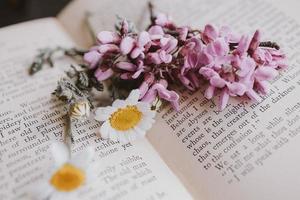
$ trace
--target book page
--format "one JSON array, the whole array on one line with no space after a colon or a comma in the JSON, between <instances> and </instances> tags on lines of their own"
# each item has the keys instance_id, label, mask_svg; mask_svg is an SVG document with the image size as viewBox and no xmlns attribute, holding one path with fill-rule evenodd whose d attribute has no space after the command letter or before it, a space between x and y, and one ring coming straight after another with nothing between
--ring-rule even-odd
<instances>
[{"instance_id":1,"label":"book page","mask_svg":"<svg viewBox=\"0 0 300 200\"><path fill-rule=\"evenodd\" d=\"M203 90L192 94L182 92L181 112L176 113L168 107L163 109L157 118L157 123L148 135L150 141L170 167L187 187L196 199L215 200L219 199L248 200L259 199L263 200L274 199L300 199L297 190L300 179L299 169L300 165L300 158L297 153L299 149L299 136L297 136L299 121L297 95L299 89L298 76L299 53L297 49L299 45L299 26L296 21L288 16L298 17L299 2L294 0L282 1L278 0L258 1L260 0L232 1L211 0L171 1L164 0L153 2L160 11L164 11L171 15L178 24L187 24L197 27L202 27L207 23L214 23L218 25L228 25L238 32L242 33L251 34L258 28L263 30L265 40L273 40L279 43L289 57L289 69L281 74L274 82L269 95L260 103L232 99L229 106L222 112L217 111L215 101L208 101L202 96ZM139 29L145 28L149 21L147 9L147 1L128 1L120 6L124 1L115 1L111 2L101 1L89 1L87 11L95 14L88 20L95 33L104 30L113 30L114 15L118 14L136 23ZM86 7L85 1L78 0L66 9L70 17L75 11L75 7ZM80 14L75 15L80 19ZM280 12L277 8L283 9ZM76 29L75 24L72 28Z\"/></svg>"},{"instance_id":2,"label":"book page","mask_svg":"<svg viewBox=\"0 0 300 200\"><path fill-rule=\"evenodd\" d=\"M208 9L213 11L203 12L195 5L181 21L194 26L202 26L206 23L213 23L219 25L229 25L240 33L253 33L258 28L262 30L264 39L278 42L283 50L287 53L289 68L283 72L272 82L271 92L258 103L247 100L241 101L237 99L232 99L226 109L220 112L216 107L217 97L213 101L207 100L203 97L204 88L196 93L182 92L180 111L176 112L169 107L164 108L157 118L158 122L150 133L149 139L164 159L188 187L196 199L217 200L223 199L230 200L249 200L258 199L263 200L300 199L298 188L300 181L300 158L299 154L300 148L300 138L299 134L300 116L299 112L300 104L299 100L300 84L299 72L300 56L299 50L300 40L300 27L298 23L283 12L274 7L270 2L256 0L218 2L218 6Z\"/></svg>"},{"instance_id":3,"label":"book page","mask_svg":"<svg viewBox=\"0 0 300 200\"><path fill-rule=\"evenodd\" d=\"M54 68L49 67L31 77L28 74L28 68L39 48L62 46L67 47L73 47L73 43L56 20L51 18L33 21L0 29L0 64L1 68L0 75L0 192L0 199L19 200L27 199L26 193L34 189L36 185L48 172L52 164L52 158L49 149L50 142L62 140L64 132L66 111L62 102L50 95L56 86L57 80L64 75L63 69L69 65L71 61L57 57L57 62ZM89 146L94 147L97 153L93 163L99 166L96 175L96 181L78 194L78 198L85 200L98 199L110 200L127 199L161 200L186 199L191 199L191 197L183 186L160 158L149 142L145 139L132 143L123 144L107 140L103 140L97 135L100 124L91 119L74 124L73 131L75 143L72 148L72 153L78 152Z\"/></svg>"},{"instance_id":4,"label":"book page","mask_svg":"<svg viewBox=\"0 0 300 200\"><path fill-rule=\"evenodd\" d=\"M214 23L218 25L228 25L238 32L249 34L253 33L257 28L262 29L265 39L277 41L282 47L289 57L289 69L281 74L274 82L270 94L259 104L249 101L240 102L234 99L224 111L218 112L216 108L216 100L206 101L200 91L192 94L182 93L181 111L177 113L166 107L157 118L157 122L149 134L149 140L171 168L187 187L196 199L206 199L210 200L225 199L260 199L264 200L273 199L299 199L299 195L296 191L300 180L299 175L300 158L297 153L299 151L298 122L299 117L297 113L298 106L297 97L298 89L298 71L296 67L299 63L299 54L296 49L299 45L299 26L296 21L287 16L298 17L299 2L294 0L283 1L236 1L206 0L184 1L153 1L157 8L170 14L178 24L187 24L197 27L202 27L207 23ZM78 0L68 7L60 16L72 16L72 12L80 19L83 13L79 14L74 8L88 7L84 10L94 13L89 22L95 32L113 29L114 15L118 14L129 19L137 24L140 30L149 23L146 1L128 1L120 6L124 1L107 2L103 1L82 1ZM71 30L76 30L77 26L73 25ZM68 22L67 17L62 19ZM283 10L278 10L274 6Z\"/></svg>"}]
</instances>

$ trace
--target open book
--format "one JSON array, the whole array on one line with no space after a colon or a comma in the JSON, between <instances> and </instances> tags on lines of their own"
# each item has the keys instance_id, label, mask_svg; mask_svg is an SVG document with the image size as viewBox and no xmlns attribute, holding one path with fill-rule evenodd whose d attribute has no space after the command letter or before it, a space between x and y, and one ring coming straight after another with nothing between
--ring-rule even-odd
<instances>
[{"instance_id":1,"label":"open book","mask_svg":"<svg viewBox=\"0 0 300 200\"><path fill-rule=\"evenodd\" d=\"M94 146L97 154L95 161L100 164L97 173L97 181L78 194L78 199L87 200L95 199L112 200L124 199L155 200L187 200L191 199L208 200L300 200L299 186L300 182L300 82L298 65L300 65L300 24L289 16L297 16L298 3L292 0L283 2L255 0L234 0L230 1L216 0L167 0L153 2L160 11L168 12L180 24L202 27L205 23L227 24L237 31L247 33L259 28L265 33L264 38L277 41L287 53L290 67L273 81L271 91L261 102L241 101L232 100L225 110L218 112L214 100L205 100L201 90L191 93L182 90L179 113L167 106L161 109L156 117L156 123L145 139L126 144L100 139L97 134L100 125L92 119L76 124L74 130L75 145L72 150L74 154L89 146ZM93 31L112 30L116 14L135 22L139 28L145 27L149 21L146 1L134 0L100 0L80 0L72 2L57 18L49 18L32 21L0 29L0 196L0 200L20 200L28 198L27 192L34 188L38 180L41 180L51 163L51 156L48 149L51 141L61 140L65 124L63 104L49 94L56 88L56 81L64 74L64 68L72 61L65 59L59 59L54 68L48 68L30 78L28 74L28 67L39 48L62 46L67 47L79 46L88 48L92 43L88 25Z\"/></svg>"}]
</instances>

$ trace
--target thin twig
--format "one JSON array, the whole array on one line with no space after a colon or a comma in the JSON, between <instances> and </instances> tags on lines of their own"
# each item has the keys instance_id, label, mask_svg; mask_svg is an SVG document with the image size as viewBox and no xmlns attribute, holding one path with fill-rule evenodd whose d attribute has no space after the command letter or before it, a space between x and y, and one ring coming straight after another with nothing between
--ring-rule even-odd
<instances>
[{"instance_id":1,"label":"thin twig","mask_svg":"<svg viewBox=\"0 0 300 200\"><path fill-rule=\"evenodd\" d=\"M156 20L154 13L154 7L152 3L151 2L150 0L148 3L148 7L150 14L150 19L152 24L156 23L155 22L155 18Z\"/></svg>"},{"instance_id":2,"label":"thin twig","mask_svg":"<svg viewBox=\"0 0 300 200\"><path fill-rule=\"evenodd\" d=\"M66 145L68 145L71 149L71 145L74 141L74 139L72 133L72 120L70 116L69 115L68 113L66 116L66 122L65 131L64 138L63 140Z\"/></svg>"}]
</instances>

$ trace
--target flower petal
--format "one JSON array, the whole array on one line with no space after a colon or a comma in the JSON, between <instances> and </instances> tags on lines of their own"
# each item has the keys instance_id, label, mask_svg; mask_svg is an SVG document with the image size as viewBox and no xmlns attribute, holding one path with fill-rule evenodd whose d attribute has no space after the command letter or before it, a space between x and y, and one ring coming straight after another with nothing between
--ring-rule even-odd
<instances>
[{"instance_id":1,"label":"flower petal","mask_svg":"<svg viewBox=\"0 0 300 200\"><path fill-rule=\"evenodd\" d=\"M256 87L258 91L259 92L264 95L268 94L270 90L270 83L267 81L260 81L256 82Z\"/></svg>"},{"instance_id":2,"label":"flower petal","mask_svg":"<svg viewBox=\"0 0 300 200\"><path fill-rule=\"evenodd\" d=\"M260 81L268 80L272 80L273 79L279 74L277 70L271 67L264 66L262 67L258 67L255 71L255 78Z\"/></svg>"},{"instance_id":3,"label":"flower petal","mask_svg":"<svg viewBox=\"0 0 300 200\"><path fill-rule=\"evenodd\" d=\"M210 85L211 86L207 86L209 87L205 90L205 96L204 94L205 98L210 99L213 97L215 89L215 87Z\"/></svg>"},{"instance_id":4,"label":"flower petal","mask_svg":"<svg viewBox=\"0 0 300 200\"><path fill-rule=\"evenodd\" d=\"M145 117L153 119L153 117L154 119L156 115L156 111L148 109L150 110L146 111L143 111L143 112L145 116Z\"/></svg>"},{"instance_id":5,"label":"flower petal","mask_svg":"<svg viewBox=\"0 0 300 200\"><path fill-rule=\"evenodd\" d=\"M120 38L117 33L109 31L102 31L97 35L97 39L103 44L111 43L115 43L115 42L119 41Z\"/></svg>"},{"instance_id":6,"label":"flower petal","mask_svg":"<svg viewBox=\"0 0 300 200\"><path fill-rule=\"evenodd\" d=\"M102 81L107 79L111 77L114 73L114 71L110 68L106 69L98 68L95 72L95 77L96 77L98 81Z\"/></svg>"},{"instance_id":7,"label":"flower petal","mask_svg":"<svg viewBox=\"0 0 300 200\"><path fill-rule=\"evenodd\" d=\"M99 62L102 56L101 54L96 51L90 51L84 54L84 58L85 62L87 62L88 63L90 68L95 68L96 66Z\"/></svg>"},{"instance_id":8,"label":"flower petal","mask_svg":"<svg viewBox=\"0 0 300 200\"><path fill-rule=\"evenodd\" d=\"M76 154L71 158L70 163L74 164L77 167L82 168L80 169L85 170L89 167L88 166L94 157L95 153L95 152L94 148L90 147L87 147L82 151Z\"/></svg>"},{"instance_id":9,"label":"flower petal","mask_svg":"<svg viewBox=\"0 0 300 200\"><path fill-rule=\"evenodd\" d=\"M179 34L179 40L184 41L186 40L188 34L189 28L185 26L183 27L179 27L177 30L177 31Z\"/></svg>"},{"instance_id":10,"label":"flower petal","mask_svg":"<svg viewBox=\"0 0 300 200\"><path fill-rule=\"evenodd\" d=\"M241 96L244 95L245 91L246 93L246 86L243 84L236 82L232 82L234 83L227 83L227 87L229 91L229 93L233 96L237 95Z\"/></svg>"},{"instance_id":11,"label":"flower petal","mask_svg":"<svg viewBox=\"0 0 300 200\"><path fill-rule=\"evenodd\" d=\"M261 101L261 97L252 89L249 89L246 93L246 94L251 100L259 102Z\"/></svg>"},{"instance_id":12,"label":"flower petal","mask_svg":"<svg viewBox=\"0 0 300 200\"><path fill-rule=\"evenodd\" d=\"M221 94L219 100L219 110L224 110L224 109L226 106L229 100L229 96L228 91L224 89Z\"/></svg>"},{"instance_id":13,"label":"flower petal","mask_svg":"<svg viewBox=\"0 0 300 200\"><path fill-rule=\"evenodd\" d=\"M243 55L248 51L249 47L251 41L248 36L242 36L237 47L237 49L236 49L239 55Z\"/></svg>"},{"instance_id":14,"label":"flower petal","mask_svg":"<svg viewBox=\"0 0 300 200\"><path fill-rule=\"evenodd\" d=\"M134 89L136 90L132 90L126 100L125 100L127 104L134 105L136 105L140 96L140 90L138 89Z\"/></svg>"},{"instance_id":15,"label":"flower petal","mask_svg":"<svg viewBox=\"0 0 300 200\"><path fill-rule=\"evenodd\" d=\"M147 54L147 58L149 61L150 62L156 64L161 64L162 62L162 61L158 52L152 52L154 53L149 53Z\"/></svg>"},{"instance_id":16,"label":"flower petal","mask_svg":"<svg viewBox=\"0 0 300 200\"><path fill-rule=\"evenodd\" d=\"M127 104L125 100L116 99L113 103L112 106L116 108L122 108L127 106Z\"/></svg>"},{"instance_id":17,"label":"flower petal","mask_svg":"<svg viewBox=\"0 0 300 200\"><path fill-rule=\"evenodd\" d=\"M253 36L249 46L249 52L251 56L259 46L261 37L261 32L258 30L257 29Z\"/></svg>"},{"instance_id":18,"label":"flower petal","mask_svg":"<svg viewBox=\"0 0 300 200\"><path fill-rule=\"evenodd\" d=\"M145 131L149 130L152 126L153 122L154 124L154 119L149 117L143 117L140 122L139 121L138 127L141 127L139 128Z\"/></svg>"},{"instance_id":19,"label":"flower petal","mask_svg":"<svg viewBox=\"0 0 300 200\"><path fill-rule=\"evenodd\" d=\"M100 107L95 110L95 119L99 121L104 121L108 119L112 113L116 111L118 109L111 106L106 106L108 107Z\"/></svg>"},{"instance_id":20,"label":"flower petal","mask_svg":"<svg viewBox=\"0 0 300 200\"><path fill-rule=\"evenodd\" d=\"M144 47L147 43L151 41L150 38L149 33L145 31L142 31L139 36L138 39L138 43L139 47Z\"/></svg>"},{"instance_id":21,"label":"flower petal","mask_svg":"<svg viewBox=\"0 0 300 200\"><path fill-rule=\"evenodd\" d=\"M219 38L214 41L212 46L214 50L214 53L218 56L220 56L227 55L229 51L229 46L224 39L225 38Z\"/></svg>"},{"instance_id":22,"label":"flower petal","mask_svg":"<svg viewBox=\"0 0 300 200\"><path fill-rule=\"evenodd\" d=\"M202 36L204 41L207 43L208 43L214 40L218 37L218 29L214 26L210 24L207 24L204 29Z\"/></svg>"},{"instance_id":23,"label":"flower petal","mask_svg":"<svg viewBox=\"0 0 300 200\"><path fill-rule=\"evenodd\" d=\"M138 70L132 75L133 80L134 79L137 79L142 73L142 72L146 71L142 68Z\"/></svg>"},{"instance_id":24,"label":"flower petal","mask_svg":"<svg viewBox=\"0 0 300 200\"><path fill-rule=\"evenodd\" d=\"M120 69L122 69L128 71L135 71L137 68L137 66L132 63L128 62L120 62L116 64L116 67Z\"/></svg>"},{"instance_id":25,"label":"flower petal","mask_svg":"<svg viewBox=\"0 0 300 200\"><path fill-rule=\"evenodd\" d=\"M29 189L29 193L30 197L33 197L30 199L37 200L46 199L50 197L50 195L54 192L54 188L51 186L47 180L43 180L39 181L33 185L35 186Z\"/></svg>"},{"instance_id":26,"label":"flower petal","mask_svg":"<svg viewBox=\"0 0 300 200\"><path fill-rule=\"evenodd\" d=\"M70 157L70 153L69 149L67 145L61 142L53 142L50 147L54 161L56 167L59 167L68 161Z\"/></svg>"},{"instance_id":27,"label":"flower petal","mask_svg":"<svg viewBox=\"0 0 300 200\"><path fill-rule=\"evenodd\" d=\"M151 26L148 31L148 32L150 35L151 39L160 39L164 34L164 32L161 26L155 25L153 26Z\"/></svg>"},{"instance_id":28,"label":"flower petal","mask_svg":"<svg viewBox=\"0 0 300 200\"><path fill-rule=\"evenodd\" d=\"M163 50L164 50L168 53L172 52L177 46L178 42L178 40L174 38L171 38L168 42L163 48Z\"/></svg>"},{"instance_id":29,"label":"flower petal","mask_svg":"<svg viewBox=\"0 0 300 200\"><path fill-rule=\"evenodd\" d=\"M210 68L206 67L202 67L201 69L200 67L199 73L205 77L207 79L209 79L215 76L219 76L219 74L214 70Z\"/></svg>"},{"instance_id":30,"label":"flower petal","mask_svg":"<svg viewBox=\"0 0 300 200\"><path fill-rule=\"evenodd\" d=\"M100 45L98 48L99 52L103 54L110 52L119 52L119 50L120 50L118 46L114 44L103 44L105 45Z\"/></svg>"},{"instance_id":31,"label":"flower petal","mask_svg":"<svg viewBox=\"0 0 300 200\"><path fill-rule=\"evenodd\" d=\"M131 58L135 59L136 58L143 53L143 49L139 47L135 47L137 48L134 48L130 55L131 57Z\"/></svg>"},{"instance_id":32,"label":"flower petal","mask_svg":"<svg viewBox=\"0 0 300 200\"><path fill-rule=\"evenodd\" d=\"M160 13L156 15L155 24L162 26L165 26L171 23L171 20L169 16L163 13Z\"/></svg>"},{"instance_id":33,"label":"flower petal","mask_svg":"<svg viewBox=\"0 0 300 200\"><path fill-rule=\"evenodd\" d=\"M128 37L123 38L120 44L120 49L122 54L126 55L130 53L134 46L135 40L133 38L126 36Z\"/></svg>"},{"instance_id":34,"label":"flower petal","mask_svg":"<svg viewBox=\"0 0 300 200\"><path fill-rule=\"evenodd\" d=\"M219 88L223 88L226 84L226 81L220 77L218 76L213 76L210 80L210 84L215 87Z\"/></svg>"},{"instance_id":35,"label":"flower petal","mask_svg":"<svg viewBox=\"0 0 300 200\"><path fill-rule=\"evenodd\" d=\"M108 121L106 121L101 125L100 130L100 134L103 139L109 139L110 137L110 133L112 129L111 125L110 127L110 122Z\"/></svg>"}]
</instances>

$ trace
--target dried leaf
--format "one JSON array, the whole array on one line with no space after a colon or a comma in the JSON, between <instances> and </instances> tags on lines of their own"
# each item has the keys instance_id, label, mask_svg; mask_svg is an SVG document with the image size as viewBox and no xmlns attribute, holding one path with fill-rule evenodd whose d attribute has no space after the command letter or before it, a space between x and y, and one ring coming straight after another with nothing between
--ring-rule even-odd
<instances>
[{"instance_id":1,"label":"dried leaf","mask_svg":"<svg viewBox=\"0 0 300 200\"><path fill-rule=\"evenodd\" d=\"M87 72L81 71L79 72L78 73L78 77L76 83L76 84L79 89L88 90L89 88L89 78L87 74L85 73Z\"/></svg>"}]
</instances>

